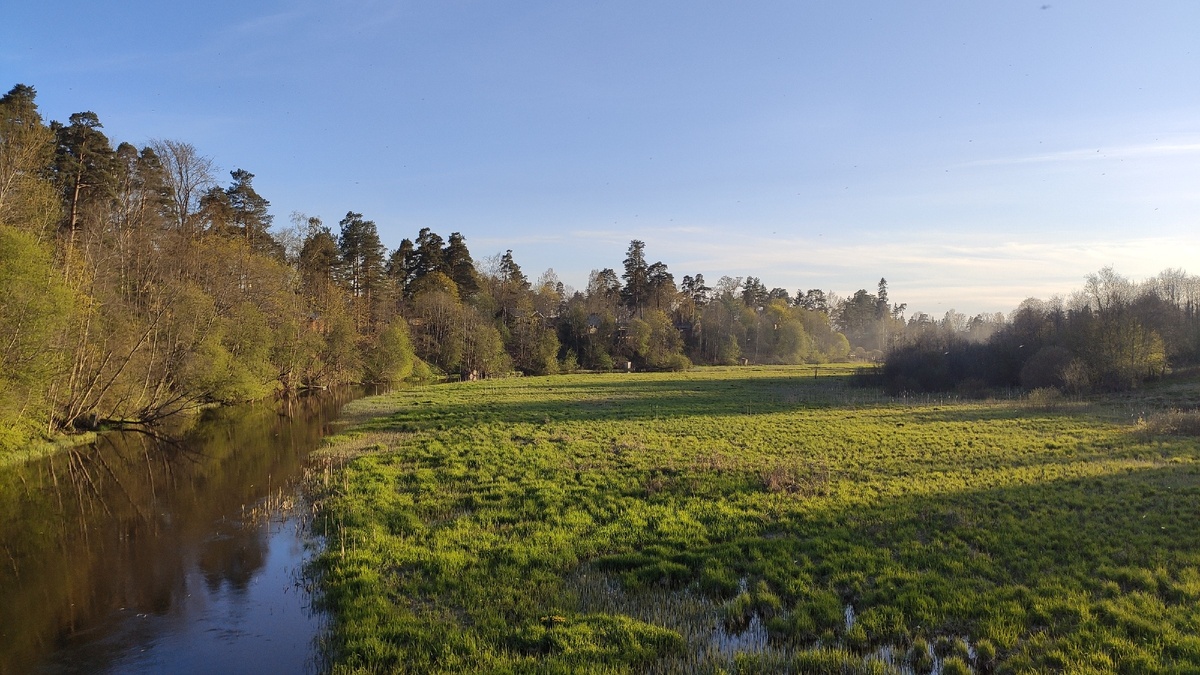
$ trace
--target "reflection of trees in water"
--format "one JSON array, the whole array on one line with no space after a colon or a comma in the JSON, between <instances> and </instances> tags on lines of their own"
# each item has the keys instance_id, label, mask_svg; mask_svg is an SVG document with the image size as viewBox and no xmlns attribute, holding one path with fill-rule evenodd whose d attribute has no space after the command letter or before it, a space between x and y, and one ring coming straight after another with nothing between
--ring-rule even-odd
<instances>
[{"instance_id":1,"label":"reflection of trees in water","mask_svg":"<svg viewBox=\"0 0 1200 675\"><path fill-rule=\"evenodd\" d=\"M209 591L216 594L227 581L233 592L240 593L245 591L254 575L265 563L266 551L264 545L267 539L261 528L236 526L209 540L200 551L197 564L203 575Z\"/></svg>"},{"instance_id":2,"label":"reflection of trees in water","mask_svg":"<svg viewBox=\"0 0 1200 675\"><path fill-rule=\"evenodd\" d=\"M104 638L118 610L163 615L179 610L186 595L188 570L199 570L211 592L226 582L236 591L243 591L267 559L267 539L256 526L241 526L241 516L274 489L287 488L300 473L305 456L316 446L339 408L356 394L342 391L335 395L297 398L279 406L259 405L206 412L182 437L142 430L101 435L94 445L77 448L0 476L0 589L0 622L5 637L0 642L0 673L29 671L58 645Z\"/></svg>"}]
</instances>

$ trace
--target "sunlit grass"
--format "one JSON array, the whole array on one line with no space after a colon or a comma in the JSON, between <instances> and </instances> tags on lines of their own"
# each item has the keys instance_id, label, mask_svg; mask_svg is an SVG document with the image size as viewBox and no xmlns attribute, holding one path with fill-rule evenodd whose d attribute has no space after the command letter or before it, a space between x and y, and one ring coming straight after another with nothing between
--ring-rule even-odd
<instances>
[{"instance_id":1,"label":"sunlit grass","mask_svg":"<svg viewBox=\"0 0 1200 675\"><path fill-rule=\"evenodd\" d=\"M925 672L926 662L944 672L1050 670L1142 672L1200 667L1200 509L1200 449L1194 435L1148 433L1123 411L1156 398L1029 403L1023 400L962 401L952 397L896 398L847 385L846 372L800 368L700 369L678 374L587 375L474 382L407 390L351 404L352 427L331 441L329 453L359 457L323 477L323 531L330 538L319 568L337 628L332 650L337 671L484 672ZM1164 399L1172 405L1190 395L1177 383Z\"/></svg>"}]
</instances>

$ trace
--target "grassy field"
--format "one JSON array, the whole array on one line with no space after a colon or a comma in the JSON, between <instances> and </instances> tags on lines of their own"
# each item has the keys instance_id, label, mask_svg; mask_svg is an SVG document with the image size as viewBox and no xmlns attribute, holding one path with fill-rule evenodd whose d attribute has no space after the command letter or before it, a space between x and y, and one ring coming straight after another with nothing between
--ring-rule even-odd
<instances>
[{"instance_id":1,"label":"grassy field","mask_svg":"<svg viewBox=\"0 0 1200 675\"><path fill-rule=\"evenodd\" d=\"M844 369L780 368L698 369L678 374L581 375L463 383L406 390L353 403L345 412L351 426L326 447L331 466L314 479L322 510L315 526L328 544L316 567L336 626L330 645L334 672L792 672L799 673L1200 672L1200 448L1194 415L1165 413L1200 406L1200 387L1178 381L1132 396L1079 403L1047 397L993 401L886 397L876 390L849 387Z\"/></svg>"}]
</instances>

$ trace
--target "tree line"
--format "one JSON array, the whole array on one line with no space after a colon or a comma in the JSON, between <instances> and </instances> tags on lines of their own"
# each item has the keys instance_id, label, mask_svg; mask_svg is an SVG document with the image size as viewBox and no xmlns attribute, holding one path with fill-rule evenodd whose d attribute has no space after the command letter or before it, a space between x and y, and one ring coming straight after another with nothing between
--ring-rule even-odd
<instances>
[{"instance_id":1,"label":"tree line","mask_svg":"<svg viewBox=\"0 0 1200 675\"><path fill-rule=\"evenodd\" d=\"M141 147L109 140L95 112L75 113L64 123L42 121L33 87L18 84L0 99L0 449L16 447L31 437L106 423L151 422L181 411L345 383L623 369L684 369L692 364L815 363L853 359L882 361L892 389L952 388L970 380L992 384L1033 383L1028 355L1054 361L1052 383L1065 387L1110 386L1197 358L1195 278L1172 272L1142 289L1106 272L1093 283L1095 300L1023 305L1013 316L948 314L938 321L890 301L885 279L844 299L824 290L769 288L759 277L722 277L710 286L701 272L677 278L662 261L649 262L644 241L632 240L620 265L591 271L585 289L569 289L551 269L531 280L509 251L476 259L458 231L444 237L426 227L388 252L373 221L351 210L333 228L317 217L293 212L288 225L276 225L268 201L254 187L254 173L238 168L220 182L214 162L185 141L155 140Z\"/></svg>"},{"instance_id":2,"label":"tree line","mask_svg":"<svg viewBox=\"0 0 1200 675\"><path fill-rule=\"evenodd\" d=\"M1172 268L1138 284L1107 267L1087 277L1083 288L1068 298L1026 299L1009 317L983 323L948 317L946 321L910 321L909 330L888 354L880 375L890 391L958 391L969 394L999 387L1031 389L1048 388L1072 394L1126 390L1165 375L1169 368L1185 368L1200 364L1200 278Z\"/></svg>"},{"instance_id":3,"label":"tree line","mask_svg":"<svg viewBox=\"0 0 1200 675\"><path fill-rule=\"evenodd\" d=\"M30 437L104 423L150 422L200 406L263 398L274 393L354 381L394 379L408 375L414 363L405 326L390 315L369 313L375 289L362 273L371 266L373 225L348 215L338 239L313 222L302 240L274 233L270 204L255 188L253 173L234 169L227 184L219 184L213 162L187 143L162 139L142 147L109 141L95 112L75 113L65 122L43 123L33 87L18 84L0 99L0 447L15 447ZM336 257L331 276L311 273L313 259Z\"/></svg>"},{"instance_id":4,"label":"tree line","mask_svg":"<svg viewBox=\"0 0 1200 675\"><path fill-rule=\"evenodd\" d=\"M316 217L293 213L289 225L275 224L268 200L256 191L253 173L239 168L220 181L213 161L187 142L155 139L142 147L109 139L95 112L73 113L65 123L43 121L32 86L16 85L0 99L0 448L15 448L30 437L107 423L147 423L200 406L256 399L306 388L444 375L466 378L624 367L676 369L699 363L826 361L846 358L851 345L832 325L825 293L813 290L794 299L780 289L767 290L757 278L723 278L711 289L699 273L678 283L662 262L647 263L643 242L632 241L620 275L612 267L592 272L587 289L572 292L549 270L531 281L510 251L475 261L461 232L444 238L426 227L390 252L382 245L375 222L351 210L332 228Z\"/></svg>"}]
</instances>

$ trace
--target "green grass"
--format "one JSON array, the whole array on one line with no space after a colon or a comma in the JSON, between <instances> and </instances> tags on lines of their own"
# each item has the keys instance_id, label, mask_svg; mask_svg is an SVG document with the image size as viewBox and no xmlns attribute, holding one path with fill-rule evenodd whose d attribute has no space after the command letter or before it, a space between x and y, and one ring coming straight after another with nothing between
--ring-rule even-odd
<instances>
[{"instance_id":1,"label":"green grass","mask_svg":"<svg viewBox=\"0 0 1200 675\"><path fill-rule=\"evenodd\" d=\"M330 647L334 672L924 672L935 666L946 672L1200 672L1200 444L1194 434L1167 432L1147 423L1159 398L1173 406L1196 397L1178 382L1164 395L1083 402L969 401L932 397L896 399L846 385L844 369L782 368L696 369L680 374L586 375L476 382L413 389L357 402L345 411L353 426L330 441L327 454L357 457L322 477L319 530L328 540L317 567L335 628Z\"/></svg>"},{"instance_id":2,"label":"green grass","mask_svg":"<svg viewBox=\"0 0 1200 675\"><path fill-rule=\"evenodd\" d=\"M42 439L36 439L25 442L17 449L6 452L0 452L0 470L6 470L62 453L73 448L94 443L98 435L94 432L84 432L78 434L57 436L50 440Z\"/></svg>"}]
</instances>

